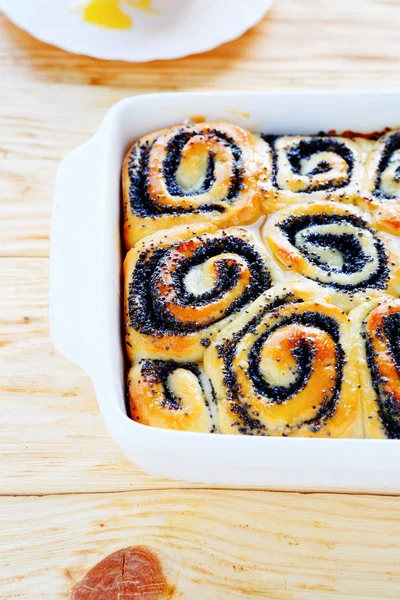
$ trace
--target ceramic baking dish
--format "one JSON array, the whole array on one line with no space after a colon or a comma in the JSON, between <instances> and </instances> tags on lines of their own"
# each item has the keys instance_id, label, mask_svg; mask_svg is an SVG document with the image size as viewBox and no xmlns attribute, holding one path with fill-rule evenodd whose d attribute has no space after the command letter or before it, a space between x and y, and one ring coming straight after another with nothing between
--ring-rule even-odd
<instances>
[{"instance_id":1,"label":"ceramic baking dish","mask_svg":"<svg viewBox=\"0 0 400 600\"><path fill-rule=\"evenodd\" d=\"M95 136L64 159L59 169L56 183L51 230L51 297L50 316L52 340L60 352L87 371L93 382L101 411L110 434L129 459L150 474L188 481L235 486L258 486L281 489L353 491L400 493L400 442L388 440L348 440L257 437L180 432L149 427L133 422L126 414L124 377L125 372L121 330L121 273L120 180L123 157L132 141L150 131L181 122L193 115L203 115L208 120L228 120L251 130L277 134L290 133L304 134L333 129L339 132L348 129L367 132L400 125L400 94L314 93L221 93L217 92L144 95L129 98L117 104L109 111Z\"/></svg>"}]
</instances>

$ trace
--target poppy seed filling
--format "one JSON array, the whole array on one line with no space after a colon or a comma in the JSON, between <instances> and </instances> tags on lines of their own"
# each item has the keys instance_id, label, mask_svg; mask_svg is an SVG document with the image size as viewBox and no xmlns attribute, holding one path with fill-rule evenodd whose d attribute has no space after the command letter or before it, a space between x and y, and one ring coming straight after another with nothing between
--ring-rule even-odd
<instances>
[{"instance_id":1,"label":"poppy seed filling","mask_svg":"<svg viewBox=\"0 0 400 600\"><path fill-rule=\"evenodd\" d=\"M381 180L382 174L388 166L393 154L400 149L400 132L394 132L387 140L380 159L377 170L377 174L374 181L373 195L381 201L399 198L395 195L386 193L381 186ZM395 181L400 183L400 164L395 171Z\"/></svg>"},{"instance_id":2,"label":"poppy seed filling","mask_svg":"<svg viewBox=\"0 0 400 600\"><path fill-rule=\"evenodd\" d=\"M248 370L247 375L251 382L255 393L269 402L280 404L289 401L305 387L312 372L312 362L314 355L314 349L312 343L308 340L303 340L291 350L296 362L295 380L287 386L273 386L267 383L260 372L260 355L262 348L266 341L273 333L286 326L294 323L319 329L327 333L334 340L337 375L335 384L328 390L320 407L315 417L306 423L312 431L318 431L335 412L337 404L339 400L345 355L340 343L339 334L339 326L333 318L318 312L305 312L301 314L294 314L289 318L284 318L276 325L271 327L261 335L250 349L248 355ZM223 361L223 381L230 404L230 409L237 417L236 425L240 433L251 435L262 434L265 426L252 411L252 406L243 393L233 365L237 348L244 335L252 331L268 316L274 316L279 317L279 307L285 304L299 302L287 296L276 301L275 305L270 305L262 310L228 341L218 347L218 355Z\"/></svg>"},{"instance_id":3,"label":"poppy seed filling","mask_svg":"<svg viewBox=\"0 0 400 600\"><path fill-rule=\"evenodd\" d=\"M172 272L172 290L174 302L180 306L205 306L209 303L218 299L236 286L239 276L239 266L234 262L224 260L224 253L236 254L245 260L250 273L250 283L241 295L231 302L217 320L221 319L239 310L257 297L271 286L271 277L262 257L249 243L237 237L231 235L214 238L197 238L203 242L188 259L181 255ZM158 248L154 250L141 252L134 269L129 287L128 310L131 327L142 333L157 337L165 335L183 335L200 330L216 321L213 317L206 324L191 321L183 322L174 317L168 309L168 303L158 285L163 270L169 269L167 261L171 254L181 243L177 242L169 248ZM221 260L217 262L217 280L213 288L198 295L189 292L184 285L185 277L191 269L219 255Z\"/></svg>"},{"instance_id":4,"label":"poppy seed filling","mask_svg":"<svg viewBox=\"0 0 400 600\"><path fill-rule=\"evenodd\" d=\"M347 292L363 291L368 288L385 289L389 275L388 259L384 244L367 226L366 222L362 218L355 215L339 215L322 213L310 215L292 216L277 224L279 228L285 235L291 244L295 247L313 264L333 275L337 273L352 274L362 271L366 264L372 260L363 250L359 237L366 231L373 235L374 244L378 259L377 268L365 279L356 283L341 283L333 279L327 282L321 281L316 277L312 279L323 285ZM312 230L313 226L330 225L350 224L358 230L357 235L353 235L346 233L327 233L321 234ZM343 258L343 264L342 268L334 267L320 259L318 255L318 248L328 248L339 252ZM305 230L307 242L314 246L316 252L311 252L303 245L296 244L296 234Z\"/></svg>"},{"instance_id":5,"label":"poppy seed filling","mask_svg":"<svg viewBox=\"0 0 400 600\"><path fill-rule=\"evenodd\" d=\"M287 158L291 169L294 174L301 175L301 160L310 158L315 155L321 154L325 152L331 152L336 154L343 158L347 165L347 172L345 177L338 181L336 177L316 183L310 184L307 188L302 190L302 193L311 193L317 190L324 191L333 191L345 187L350 183L353 172L355 159L350 148L335 138L326 136L318 136L311 140L301 140L287 151ZM263 139L270 145L272 151L273 163L271 178L275 187L279 187L277 179L278 165L278 151L276 147L276 142L282 136L262 135ZM333 169L327 160L321 159L314 168L306 175L310 177L322 173L328 173Z\"/></svg>"},{"instance_id":6,"label":"poppy seed filling","mask_svg":"<svg viewBox=\"0 0 400 600\"><path fill-rule=\"evenodd\" d=\"M133 213L141 217L156 217L162 214L173 214L202 213L216 211L221 213L225 210L220 204L202 204L195 207L188 207L170 206L163 204L158 204L157 200L150 196L148 187L149 169L149 158L154 142L137 143L132 149L128 164L128 174L130 182L129 194L131 209ZM168 192L173 197L186 197L186 192L181 188L176 179L176 173L181 160L182 151L188 141L199 133L195 131L186 131L183 127L167 144L167 155L163 163L163 168L160 176L164 177ZM213 129L201 134L213 137L229 149L232 155L232 171L229 191L224 201L233 202L243 188L243 182L244 170L241 149L237 146L232 138L217 129ZM192 197L208 192L212 187L215 181L215 153L209 152L205 176L201 188L189 192Z\"/></svg>"},{"instance_id":7,"label":"poppy seed filling","mask_svg":"<svg viewBox=\"0 0 400 600\"><path fill-rule=\"evenodd\" d=\"M362 330L362 336L364 340L367 362L369 368L374 389L376 394L379 407L379 416L389 439L400 439L400 397L386 390L386 382L382 375L379 365L379 354L375 350L372 338L368 331L366 318L363 323ZM387 341L389 353L395 364L397 370L400 376L400 312L385 315L382 320L383 326L383 331L377 333L377 335L384 336Z\"/></svg>"},{"instance_id":8,"label":"poppy seed filling","mask_svg":"<svg viewBox=\"0 0 400 600\"><path fill-rule=\"evenodd\" d=\"M165 361L159 360L148 360L144 359L141 363L141 375L146 383L154 388L159 385L163 386L164 396L160 404L173 410L177 410L182 409L181 399L174 394L168 385L168 378L176 369L184 369L189 371L197 377L199 384L204 394L204 389L201 380L201 374L198 366L194 363L178 363L172 360ZM204 400L207 407L209 401Z\"/></svg>"}]
</instances>

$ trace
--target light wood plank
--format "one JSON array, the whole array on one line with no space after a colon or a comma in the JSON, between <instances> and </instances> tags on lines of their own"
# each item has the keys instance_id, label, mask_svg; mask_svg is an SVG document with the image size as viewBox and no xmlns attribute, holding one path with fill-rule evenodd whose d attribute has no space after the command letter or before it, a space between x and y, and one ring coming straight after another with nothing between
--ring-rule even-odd
<instances>
[{"instance_id":1,"label":"light wood plank","mask_svg":"<svg viewBox=\"0 0 400 600\"><path fill-rule=\"evenodd\" d=\"M0 494L36 494L91 491L109 491L177 486L175 482L150 477L128 462L108 435L99 412L92 385L84 372L60 356L54 349L49 338L48 315L48 276L49 264L47 259L0 259L1 274L0 286Z\"/></svg>"},{"instance_id":2,"label":"light wood plank","mask_svg":"<svg viewBox=\"0 0 400 600\"><path fill-rule=\"evenodd\" d=\"M9 73L12 81L72 84L130 88L133 93L177 89L221 89L223 85L229 88L252 89L308 87L329 87L336 84L346 88L350 83L359 88L375 85L377 75L391 74L394 78L383 83L393 89L400 78L395 65L400 55L396 17L399 0L358 0L353 2L322 0L309 0L305 3L294 0L279 0L259 24L240 38L209 52L171 61L155 61L151 63L127 65L123 62L111 62L70 55L60 50L38 42L12 25L5 25L0 50L3 69ZM256 78L254 74L263 74L265 78Z\"/></svg>"},{"instance_id":3,"label":"light wood plank","mask_svg":"<svg viewBox=\"0 0 400 600\"><path fill-rule=\"evenodd\" d=\"M263 492L205 491L201 492L171 490L150 492L0 499L2 566L0 573L1 598L5 600L59 600L67 598L71 586L102 558L121 548L138 544L149 546L159 557L169 584L176 588L172 598L221 600L255 598L289 600L394 599L399 597L400 575L400 498L358 497L310 494L303 495Z\"/></svg>"},{"instance_id":4,"label":"light wood plank","mask_svg":"<svg viewBox=\"0 0 400 600\"><path fill-rule=\"evenodd\" d=\"M93 134L107 109L115 102L131 94L152 92L211 89L241 90L314 89L376 89L378 81L381 89L398 89L400 83L397 15L400 0L359 0L355 2L319 0L300 2L293 0L279 0L262 22L239 39L207 53L173 61L128 65L122 62L108 62L72 55L37 41L0 16L0 59L1 71L0 96L0 175L2 182L2 226L0 230L0 256L48 256L49 226L52 192L56 168L63 155Z\"/></svg>"},{"instance_id":5,"label":"light wood plank","mask_svg":"<svg viewBox=\"0 0 400 600\"><path fill-rule=\"evenodd\" d=\"M382 599L399 597L400 547L399 498L173 489L184 484L149 477L129 463L110 439L101 420L90 381L82 371L59 356L50 343L47 319L49 229L52 192L57 165L63 156L94 133L108 107L131 93L210 89L242 90L355 89L398 89L400 84L398 30L400 0L314 1L278 0L266 19L241 38L211 52L175 61L136 65L105 62L66 53L35 40L0 16L0 163L1 199L0 258L0 288L0 494L59 494L67 492L119 492L38 497L0 497L0 546L1 550L0 597L5 600L66 600L72 585L99 560L121 547L144 543L157 552L177 598L201 599L268 598L287 600Z\"/></svg>"}]
</instances>

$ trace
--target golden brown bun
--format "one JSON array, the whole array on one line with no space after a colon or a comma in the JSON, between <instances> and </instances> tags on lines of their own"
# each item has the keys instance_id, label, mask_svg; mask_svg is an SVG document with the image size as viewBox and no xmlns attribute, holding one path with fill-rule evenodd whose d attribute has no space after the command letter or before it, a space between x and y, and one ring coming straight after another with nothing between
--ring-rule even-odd
<instances>
[{"instance_id":1,"label":"golden brown bun","mask_svg":"<svg viewBox=\"0 0 400 600\"><path fill-rule=\"evenodd\" d=\"M365 155L364 144L360 144L355 140L337 136L281 136L270 140L273 157L273 169L272 176L263 183L264 193L262 208L267 214L293 204L315 201L333 200L340 202L354 203L360 192L363 173L363 163Z\"/></svg>"},{"instance_id":2,"label":"golden brown bun","mask_svg":"<svg viewBox=\"0 0 400 600\"><path fill-rule=\"evenodd\" d=\"M211 386L201 367L193 363L178 363L171 361L149 360L143 359L131 368L128 375L128 388L130 409L132 419L142 424L162 428L187 431L202 432L216 432L216 421L215 417L216 409L212 396Z\"/></svg>"},{"instance_id":3,"label":"golden brown bun","mask_svg":"<svg viewBox=\"0 0 400 600\"><path fill-rule=\"evenodd\" d=\"M124 229L125 246L128 250L142 238L160 230L183 224L211 223L223 227L254 222L261 215L259 179L269 176L271 169L271 158L268 145L260 137L234 125L216 122L191 125L181 125L158 131L139 139L128 151L123 167Z\"/></svg>"},{"instance_id":4,"label":"golden brown bun","mask_svg":"<svg viewBox=\"0 0 400 600\"><path fill-rule=\"evenodd\" d=\"M400 275L400 129L381 136L377 142L359 137L327 136L260 136L228 123L212 122L192 125L179 125L154 132L136 141L126 154L122 176L124 211L124 242L128 251L124 263L124 318L127 356L130 364L128 387L131 417L140 424L177 430L275 436L400 438ZM262 244L247 230L238 226L256 222L263 212L267 214L262 230Z\"/></svg>"},{"instance_id":5,"label":"golden brown bun","mask_svg":"<svg viewBox=\"0 0 400 600\"><path fill-rule=\"evenodd\" d=\"M368 302L354 310L349 314L352 324L352 342L360 375L362 405L365 436L369 438L395 438L400 439L400 356L399 352L400 318L400 300L386 295Z\"/></svg>"},{"instance_id":6,"label":"golden brown bun","mask_svg":"<svg viewBox=\"0 0 400 600\"><path fill-rule=\"evenodd\" d=\"M145 358L173 359L177 361L200 361L211 338L258 296L271 286L271 281L276 279L276 268L269 268L269 257L262 244L256 244L252 234L241 228L232 228L216 231L216 226L202 224L194 226L178 226L143 239L127 254L124 264L125 300L125 323L127 352L130 362Z\"/></svg>"},{"instance_id":7,"label":"golden brown bun","mask_svg":"<svg viewBox=\"0 0 400 600\"><path fill-rule=\"evenodd\" d=\"M399 240L383 232L378 232L369 227L362 212L355 207L327 202L320 202L293 206L273 214L267 219L263 229L263 239L272 252L279 265L284 266L294 279L300 277L312 280L329 290L333 302L346 311L350 310L371 297L376 297L386 292L396 296L400 294L400 263Z\"/></svg>"},{"instance_id":8,"label":"golden brown bun","mask_svg":"<svg viewBox=\"0 0 400 600\"><path fill-rule=\"evenodd\" d=\"M310 284L292 285L291 292L279 286L264 294L221 333L206 351L204 359L205 370L211 381L217 401L219 426L222 433L235 433L253 435L319 437L363 437L358 374L351 350L350 328L347 316L338 308L322 300L309 298L315 294Z\"/></svg>"},{"instance_id":9,"label":"golden brown bun","mask_svg":"<svg viewBox=\"0 0 400 600\"><path fill-rule=\"evenodd\" d=\"M356 203L364 209L371 211L374 226L378 229L396 235L400 235L400 128L381 136L373 145L366 159L363 183L360 196Z\"/></svg>"}]
</instances>

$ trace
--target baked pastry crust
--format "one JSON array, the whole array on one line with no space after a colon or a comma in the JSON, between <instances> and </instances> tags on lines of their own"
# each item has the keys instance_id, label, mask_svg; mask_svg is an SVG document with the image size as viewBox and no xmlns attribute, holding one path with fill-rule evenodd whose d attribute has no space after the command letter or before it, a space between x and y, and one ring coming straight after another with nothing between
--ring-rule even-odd
<instances>
[{"instance_id":1,"label":"baked pastry crust","mask_svg":"<svg viewBox=\"0 0 400 600\"><path fill-rule=\"evenodd\" d=\"M128 363L128 395L131 417L140 424L176 430L274 436L400 438L400 275L400 174L400 128L374 140L333 136L260 136L228 123L214 122L177 126L153 132L135 142L126 155L123 168L124 238L127 251L124 263L124 322ZM259 242L257 235L237 226L255 223L264 211L267 215Z\"/></svg>"},{"instance_id":2,"label":"baked pastry crust","mask_svg":"<svg viewBox=\"0 0 400 600\"><path fill-rule=\"evenodd\" d=\"M374 143L366 159L363 182L360 197L357 202L362 208L371 211L374 224L376 228L395 235L400 235L400 129L393 130L382 136Z\"/></svg>"},{"instance_id":3,"label":"baked pastry crust","mask_svg":"<svg viewBox=\"0 0 400 600\"><path fill-rule=\"evenodd\" d=\"M128 392L131 418L139 423L155 427L186 431L212 433L217 431L216 416L216 410L213 398L211 385L201 366L194 363L179 363L172 361L165 361L143 359L130 368L128 375Z\"/></svg>"},{"instance_id":4,"label":"baked pastry crust","mask_svg":"<svg viewBox=\"0 0 400 600\"><path fill-rule=\"evenodd\" d=\"M237 126L225 123L216 122L191 125L181 125L157 131L140 139L129 149L124 162L122 178L124 205L124 240L128 250L136 244L138 240L159 230L182 224L209 223L224 227L255 222L261 214L260 201L260 179L269 177L271 170L271 157L269 147L259 135L253 134Z\"/></svg>"},{"instance_id":5,"label":"baked pastry crust","mask_svg":"<svg viewBox=\"0 0 400 600\"><path fill-rule=\"evenodd\" d=\"M313 284L300 283L290 287L276 286L259 298L215 339L205 353L204 360L205 370L211 380L217 401L220 432L254 435L316 437L363 437L358 374L352 353L348 318L341 310L316 296Z\"/></svg>"},{"instance_id":6,"label":"baked pastry crust","mask_svg":"<svg viewBox=\"0 0 400 600\"><path fill-rule=\"evenodd\" d=\"M400 294L400 256L398 242L394 237L382 232L378 232L369 227L364 215L358 208L327 202L320 202L293 206L271 215L266 221L263 227L263 239L280 265L289 270L293 279L300 277L312 280L329 289L333 302L345 311L349 311L363 301L386 292L396 296Z\"/></svg>"},{"instance_id":7,"label":"baked pastry crust","mask_svg":"<svg viewBox=\"0 0 400 600\"><path fill-rule=\"evenodd\" d=\"M293 204L315 201L333 200L341 202L354 203L360 192L363 174L364 150L356 141L348 138L336 136L290 136L268 137L270 143L273 160L272 176L263 183L264 193L262 208L267 214Z\"/></svg>"},{"instance_id":8,"label":"baked pastry crust","mask_svg":"<svg viewBox=\"0 0 400 600\"><path fill-rule=\"evenodd\" d=\"M128 359L133 362L143 358L173 359L177 361L199 361L212 337L265 290L269 289L278 276L279 268L275 266L262 244L257 244L253 235L241 227L217 231L216 226L201 224L194 226L178 226L143 239L127 254L124 264L125 328Z\"/></svg>"},{"instance_id":9,"label":"baked pastry crust","mask_svg":"<svg viewBox=\"0 0 400 600\"><path fill-rule=\"evenodd\" d=\"M369 438L383 438L400 439L400 347L399 343L400 325L400 300L386 295L372 300L355 309L350 313L353 349L356 354L357 364L360 375L361 395L365 436Z\"/></svg>"}]
</instances>

